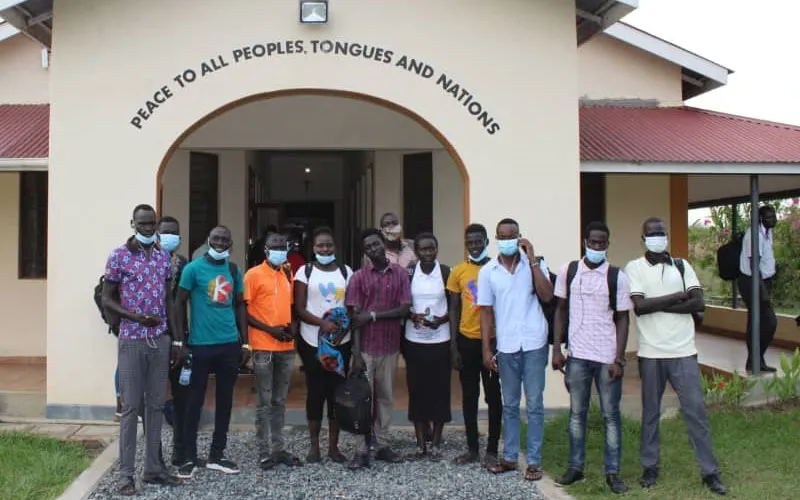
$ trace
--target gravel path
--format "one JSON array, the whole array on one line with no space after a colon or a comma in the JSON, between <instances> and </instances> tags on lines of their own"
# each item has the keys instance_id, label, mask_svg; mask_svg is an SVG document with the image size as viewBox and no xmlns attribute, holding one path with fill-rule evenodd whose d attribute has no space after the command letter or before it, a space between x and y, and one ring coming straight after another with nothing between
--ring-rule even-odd
<instances>
[{"instance_id":1,"label":"gravel path","mask_svg":"<svg viewBox=\"0 0 800 500\"><path fill-rule=\"evenodd\" d=\"M218 472L203 469L196 472L193 478L180 487L168 488L145 485L137 481L138 495L133 498L158 500L235 498L239 500L253 499L310 500L346 499L351 500L392 500L473 499L490 500L512 498L524 498L528 500L544 500L535 485L524 481L519 473L510 473L497 477L475 465L457 466L452 463L453 458L464 451L464 432L456 428L446 428L442 450L446 459L439 462L425 460L391 465L373 461L371 469L354 472L348 471L346 467L326 459L321 463L291 469L281 465L268 472L262 472L256 464L254 432L230 432L226 456L237 462L242 470L241 474L228 476ZM292 428L285 431L287 450L304 460L307 450L307 438L304 428ZM91 499L100 500L123 498L115 494L115 466L101 482ZM411 432L396 429L391 435L394 450L402 454L411 453L415 447ZM343 433L341 449L349 458L355 447L355 437ZM210 441L210 431L201 433L198 444L201 455L207 452ZM171 443L171 429L164 429L164 443ZM137 448L137 466L141 467L142 443ZM165 446L165 457L168 461L171 446ZM322 448L327 451L327 442L323 436Z\"/></svg>"}]
</instances>

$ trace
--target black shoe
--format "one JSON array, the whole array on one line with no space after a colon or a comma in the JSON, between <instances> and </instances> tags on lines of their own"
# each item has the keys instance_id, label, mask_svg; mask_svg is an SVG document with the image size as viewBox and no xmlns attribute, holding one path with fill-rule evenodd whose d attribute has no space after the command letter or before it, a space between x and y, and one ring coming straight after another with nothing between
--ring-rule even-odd
<instances>
[{"instance_id":1,"label":"black shoe","mask_svg":"<svg viewBox=\"0 0 800 500\"><path fill-rule=\"evenodd\" d=\"M191 479L197 467L196 463L193 461L187 461L178 467L177 476L182 479Z\"/></svg>"},{"instance_id":2,"label":"black shoe","mask_svg":"<svg viewBox=\"0 0 800 500\"><path fill-rule=\"evenodd\" d=\"M555 481L556 486L569 486L583 481L585 477L582 470L573 468L569 468L562 476Z\"/></svg>"},{"instance_id":3,"label":"black shoe","mask_svg":"<svg viewBox=\"0 0 800 500\"><path fill-rule=\"evenodd\" d=\"M388 447L384 447L376 452L375 459L389 463L399 463L403 462L403 458L398 454L392 450Z\"/></svg>"},{"instance_id":4,"label":"black shoe","mask_svg":"<svg viewBox=\"0 0 800 500\"><path fill-rule=\"evenodd\" d=\"M765 364L762 364L761 369L762 372L773 373L777 372L777 369L773 367L769 366Z\"/></svg>"},{"instance_id":5,"label":"black shoe","mask_svg":"<svg viewBox=\"0 0 800 500\"><path fill-rule=\"evenodd\" d=\"M143 475L142 480L144 483L163 486L177 486L183 484L183 481L178 477L165 472L154 474L147 474Z\"/></svg>"},{"instance_id":6,"label":"black shoe","mask_svg":"<svg viewBox=\"0 0 800 500\"><path fill-rule=\"evenodd\" d=\"M618 474L606 474L606 483L614 494L623 494L627 492L628 488L627 486Z\"/></svg>"},{"instance_id":7,"label":"black shoe","mask_svg":"<svg viewBox=\"0 0 800 500\"><path fill-rule=\"evenodd\" d=\"M645 488L649 488L655 486L657 482L658 474L658 468L645 468L643 472L642 476L640 480L640 485Z\"/></svg>"},{"instance_id":8,"label":"black shoe","mask_svg":"<svg viewBox=\"0 0 800 500\"><path fill-rule=\"evenodd\" d=\"M719 495L725 495L728 490L726 486L722 483L720 478L718 474L711 474L703 477L702 482L713 492Z\"/></svg>"},{"instance_id":9,"label":"black shoe","mask_svg":"<svg viewBox=\"0 0 800 500\"><path fill-rule=\"evenodd\" d=\"M370 466L369 456L366 452L362 454L356 454L353 458L348 467L352 471L359 470L365 468L369 468Z\"/></svg>"},{"instance_id":10,"label":"black shoe","mask_svg":"<svg viewBox=\"0 0 800 500\"><path fill-rule=\"evenodd\" d=\"M227 459L223 457L213 458L213 460L210 456L205 468L209 469L214 470L222 472L226 474L236 474L240 473L240 469L236 463Z\"/></svg>"}]
</instances>

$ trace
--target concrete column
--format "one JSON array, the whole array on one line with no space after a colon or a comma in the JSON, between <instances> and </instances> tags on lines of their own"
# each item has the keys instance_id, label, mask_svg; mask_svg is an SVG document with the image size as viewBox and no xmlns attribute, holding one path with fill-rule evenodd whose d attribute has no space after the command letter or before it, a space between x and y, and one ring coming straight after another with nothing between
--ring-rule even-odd
<instances>
[{"instance_id":1,"label":"concrete column","mask_svg":"<svg viewBox=\"0 0 800 500\"><path fill-rule=\"evenodd\" d=\"M162 197L161 216L169 215L179 220L184 244L179 251L184 254L188 253L189 222L190 176L190 151L185 149L179 149L174 152L165 169L162 179Z\"/></svg>"},{"instance_id":2,"label":"concrete column","mask_svg":"<svg viewBox=\"0 0 800 500\"><path fill-rule=\"evenodd\" d=\"M439 258L440 262L453 266L464 259L463 232L466 225L464 210L465 203L464 182L462 175L449 153L445 150L435 150L433 154L433 228L439 242Z\"/></svg>"},{"instance_id":3,"label":"concrete column","mask_svg":"<svg viewBox=\"0 0 800 500\"><path fill-rule=\"evenodd\" d=\"M374 162L374 222L378 223L378 219L384 212L394 212L402 217L403 209L403 153L399 151L376 151Z\"/></svg>"},{"instance_id":4,"label":"concrete column","mask_svg":"<svg viewBox=\"0 0 800 500\"><path fill-rule=\"evenodd\" d=\"M247 205L248 201L247 180L247 150L225 150L218 152L219 158L219 223L228 227L231 231L233 238L233 247L231 251L231 257L233 261L241 266L245 266L245 258L247 251L247 240L248 236L247 225Z\"/></svg>"}]
</instances>

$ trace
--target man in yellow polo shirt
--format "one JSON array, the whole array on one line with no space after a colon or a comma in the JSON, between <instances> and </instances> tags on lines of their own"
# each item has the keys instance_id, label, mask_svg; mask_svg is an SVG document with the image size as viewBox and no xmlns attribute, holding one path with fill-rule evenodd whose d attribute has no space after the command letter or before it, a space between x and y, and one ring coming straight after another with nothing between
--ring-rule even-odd
<instances>
[{"instance_id":1,"label":"man in yellow polo shirt","mask_svg":"<svg viewBox=\"0 0 800 500\"><path fill-rule=\"evenodd\" d=\"M465 231L465 244L468 254L468 259L453 268L448 280L447 288L451 293L449 312L450 316L451 332L460 332L451 336L451 349L454 368L459 371L462 394L462 411L466 430L468 451L454 460L458 465L479 461L479 451L477 417L481 378L488 407L489 422L489 435L483 465L492 467L497 462L498 444L500 435L502 418L502 403L498 373L487 370L483 363L480 317L479 308L476 304L478 276L480 268L490 260L487 247L489 242L487 232L482 224L470 224ZM494 339L491 346L494 350Z\"/></svg>"},{"instance_id":2,"label":"man in yellow polo shirt","mask_svg":"<svg viewBox=\"0 0 800 500\"><path fill-rule=\"evenodd\" d=\"M257 404L255 425L259 450L259 464L261 469L268 470L281 463L290 466L303 465L299 459L284 450L283 430L285 417L285 404L295 357L294 334L292 326L293 281L284 266L288 252L286 235L273 232L267 235L265 246L266 260L247 271L244 280L244 299L247 305L248 333L249 342L253 352L253 363L256 381Z\"/></svg>"}]
</instances>

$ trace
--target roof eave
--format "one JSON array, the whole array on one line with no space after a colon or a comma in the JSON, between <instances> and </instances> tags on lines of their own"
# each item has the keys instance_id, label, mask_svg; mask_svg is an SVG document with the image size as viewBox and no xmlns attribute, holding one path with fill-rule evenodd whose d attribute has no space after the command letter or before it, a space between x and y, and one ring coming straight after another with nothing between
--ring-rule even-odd
<instances>
[{"instance_id":1,"label":"roof eave","mask_svg":"<svg viewBox=\"0 0 800 500\"><path fill-rule=\"evenodd\" d=\"M17 28L10 24L6 22L0 22L0 42L1 42L16 35L20 32Z\"/></svg>"},{"instance_id":2,"label":"roof eave","mask_svg":"<svg viewBox=\"0 0 800 500\"><path fill-rule=\"evenodd\" d=\"M0 158L0 172L29 171L48 171L49 158Z\"/></svg>"},{"instance_id":3,"label":"roof eave","mask_svg":"<svg viewBox=\"0 0 800 500\"><path fill-rule=\"evenodd\" d=\"M45 10L41 11L33 11L33 6L26 6L26 0L0 0L0 18L4 19L7 23L15 28L30 38L37 41L49 49L52 44L52 0L45 3Z\"/></svg>"},{"instance_id":4,"label":"roof eave","mask_svg":"<svg viewBox=\"0 0 800 500\"><path fill-rule=\"evenodd\" d=\"M576 24L577 43L579 47L597 34L616 23L639 7L639 0L611 0L601 3L599 7L592 6L598 2L593 2L589 0L575 0Z\"/></svg>"},{"instance_id":5,"label":"roof eave","mask_svg":"<svg viewBox=\"0 0 800 500\"><path fill-rule=\"evenodd\" d=\"M629 174L633 173L660 174L715 174L766 175L779 175L800 174L800 162L736 162L684 162L662 161L658 162L630 160L581 160L581 173L620 173Z\"/></svg>"}]
</instances>

